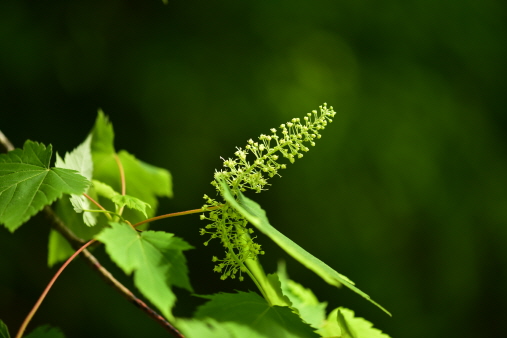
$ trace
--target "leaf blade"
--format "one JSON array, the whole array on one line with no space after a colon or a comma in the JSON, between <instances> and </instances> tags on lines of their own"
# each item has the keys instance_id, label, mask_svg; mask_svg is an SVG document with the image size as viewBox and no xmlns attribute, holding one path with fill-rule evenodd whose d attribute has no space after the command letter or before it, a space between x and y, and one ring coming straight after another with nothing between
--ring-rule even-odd
<instances>
[{"instance_id":1,"label":"leaf blade","mask_svg":"<svg viewBox=\"0 0 507 338\"><path fill-rule=\"evenodd\" d=\"M139 234L130 226L124 223L110 222L111 228L104 229L96 238L106 245L106 251L114 262L127 274L134 273L134 281L137 288L169 319L173 319L171 310L176 300L175 296L171 289L173 285L192 291L188 277L188 270L183 251L192 248L188 243L170 233L155 231L145 231Z\"/></svg>"},{"instance_id":2,"label":"leaf blade","mask_svg":"<svg viewBox=\"0 0 507 338\"><path fill-rule=\"evenodd\" d=\"M24 145L23 149L17 149L5 154L0 154L0 224L3 224L12 232L34 215L40 211L45 205L49 205L65 193L72 194L81 194L89 184L88 180L73 170L58 168L48 168L52 153L52 147L28 140Z\"/></svg>"},{"instance_id":3,"label":"leaf blade","mask_svg":"<svg viewBox=\"0 0 507 338\"><path fill-rule=\"evenodd\" d=\"M199 319L212 318L219 322L233 322L250 327L259 333L271 337L297 338L306 337L319 337L308 324L302 322L299 316L291 311L290 307L280 306L270 306L264 299L254 292L243 292L239 291L236 293L221 293L202 297L211 300L199 307L194 316Z\"/></svg>"},{"instance_id":4,"label":"leaf blade","mask_svg":"<svg viewBox=\"0 0 507 338\"><path fill-rule=\"evenodd\" d=\"M92 137L91 146L92 155L94 166L93 178L110 186L116 191L121 191L119 172L118 166L115 157L117 156L122 164L124 170L126 183L126 194L137 198L149 204L152 208L146 211L147 217L152 217L157 209L158 203L157 197L172 197L172 178L170 172L164 169L145 163L126 151L122 150L116 154L114 146L114 133L112 125L102 111L99 111L98 117L91 133ZM124 213L124 217L129 219L133 223L141 221L146 218L141 211L129 210Z\"/></svg>"},{"instance_id":5,"label":"leaf blade","mask_svg":"<svg viewBox=\"0 0 507 338\"><path fill-rule=\"evenodd\" d=\"M233 322L219 322L210 318L206 318L202 320L191 319L193 320L179 319L178 318L177 325L186 338L203 338L201 337L210 338L269 338L270 336L262 334L253 330L248 326Z\"/></svg>"},{"instance_id":6,"label":"leaf blade","mask_svg":"<svg viewBox=\"0 0 507 338\"><path fill-rule=\"evenodd\" d=\"M313 271L328 283L335 286L339 286L343 284L375 305L388 314L391 315L386 309L371 299L371 297L356 287L352 281L329 266L305 250L280 232L269 223L265 211L261 208L259 204L243 195L240 191L236 191L237 195L237 201L234 197L227 183L220 179L224 199L260 231L269 237L285 251L294 258L309 269Z\"/></svg>"},{"instance_id":7,"label":"leaf blade","mask_svg":"<svg viewBox=\"0 0 507 338\"><path fill-rule=\"evenodd\" d=\"M71 152L65 154L65 159L62 159L57 153L55 166L61 168L70 169L78 171L79 173L90 181L92 180L93 168L93 164L91 152L91 135L89 135L83 143L82 143ZM95 226L97 222L97 215L98 214L86 211L92 209L90 202L85 196L81 195L72 194L70 200L75 212L79 213L83 213L82 217L84 222L87 226ZM87 188L84 193L88 193L89 188Z\"/></svg>"}]
</instances>

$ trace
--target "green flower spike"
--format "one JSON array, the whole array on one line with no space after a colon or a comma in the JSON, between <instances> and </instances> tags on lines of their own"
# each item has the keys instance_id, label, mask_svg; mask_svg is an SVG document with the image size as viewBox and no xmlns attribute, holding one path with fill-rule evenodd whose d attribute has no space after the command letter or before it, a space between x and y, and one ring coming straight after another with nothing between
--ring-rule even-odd
<instances>
[{"instance_id":1,"label":"green flower spike","mask_svg":"<svg viewBox=\"0 0 507 338\"><path fill-rule=\"evenodd\" d=\"M224 160L225 169L215 173L215 180L211 183L221 195L222 193L219 182L221 178L226 181L235 195L237 191L253 190L258 193L265 189L268 179L276 175L280 176L278 170L286 168L286 165L278 162L281 156L294 163L295 159L303 157L303 153L309 150L308 145L315 146L315 140L321 138L320 131L325 128L335 115L333 108L324 103L320 108L320 113L314 110L302 119L296 118L280 126L281 136L275 128L271 129L272 135L261 134L257 142L250 139L244 149L240 148L235 152L236 158ZM243 279L241 273L247 270L244 263L247 259L256 259L257 255L264 254L260 245L254 242L255 237L250 237L254 230L247 227L248 221L231 207L226 204L220 208L210 211L209 216L201 215L201 220L208 220L212 222L199 231L201 235L210 235L209 239L203 244L207 245L213 238L219 238L226 251L226 256L222 260L213 256L213 261L218 263L213 270L222 274L222 279L233 278L239 272L239 280ZM204 194L206 203L202 208L204 212L210 207L221 206L222 204Z\"/></svg>"}]
</instances>

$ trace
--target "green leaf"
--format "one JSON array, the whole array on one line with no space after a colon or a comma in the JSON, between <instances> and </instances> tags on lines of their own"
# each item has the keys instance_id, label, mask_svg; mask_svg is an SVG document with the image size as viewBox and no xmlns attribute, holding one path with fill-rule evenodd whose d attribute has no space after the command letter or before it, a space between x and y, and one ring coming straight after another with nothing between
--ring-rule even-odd
<instances>
[{"instance_id":1,"label":"green leaf","mask_svg":"<svg viewBox=\"0 0 507 338\"><path fill-rule=\"evenodd\" d=\"M52 203L64 193L73 194L82 194L90 183L85 178L72 170L60 168L49 168L52 151L51 144L47 147L42 144L27 140L24 145L23 149L16 149L6 154L0 154L0 221L12 232L47 205Z\"/></svg>"},{"instance_id":2,"label":"green leaf","mask_svg":"<svg viewBox=\"0 0 507 338\"><path fill-rule=\"evenodd\" d=\"M267 338L272 337L260 333L247 326L233 322L218 322L215 320L210 318L206 318L202 320L197 320L195 319L191 320L179 319L176 324L186 338Z\"/></svg>"},{"instance_id":3,"label":"green leaf","mask_svg":"<svg viewBox=\"0 0 507 338\"><path fill-rule=\"evenodd\" d=\"M144 202L137 198L127 195L122 195L115 191L113 188L106 184L96 180L93 180L93 184L98 194L105 197L109 199L119 208L126 206L131 209L137 210L143 213L146 218L148 218L146 211L146 207L151 208L151 207L148 203Z\"/></svg>"},{"instance_id":4,"label":"green leaf","mask_svg":"<svg viewBox=\"0 0 507 338\"><path fill-rule=\"evenodd\" d=\"M354 311L346 308L341 307L337 309L337 319L338 323L341 328L342 332L342 338L389 338L388 335L383 333L379 330L373 327L372 323L362 318L354 316Z\"/></svg>"},{"instance_id":5,"label":"green leaf","mask_svg":"<svg viewBox=\"0 0 507 338\"><path fill-rule=\"evenodd\" d=\"M274 273L274 274L267 274L267 280L270 285L270 289L276 293L276 295L269 294L267 298L272 305L287 306L292 307L292 303L290 299L283 293L282 289L282 285L278 274Z\"/></svg>"},{"instance_id":6,"label":"green leaf","mask_svg":"<svg viewBox=\"0 0 507 338\"><path fill-rule=\"evenodd\" d=\"M0 321L0 338L10 338L10 335L7 327L5 323L1 320Z\"/></svg>"},{"instance_id":7,"label":"green leaf","mask_svg":"<svg viewBox=\"0 0 507 338\"><path fill-rule=\"evenodd\" d=\"M79 172L83 176L91 181L92 177L93 169L93 165L90 146L91 144L91 136L88 136L84 142L77 147L71 152L65 154L65 159L62 159L57 153L56 157L57 157L55 165L57 167L75 170Z\"/></svg>"},{"instance_id":8,"label":"green leaf","mask_svg":"<svg viewBox=\"0 0 507 338\"><path fill-rule=\"evenodd\" d=\"M158 205L157 197L172 197L172 182L170 173L167 170L150 165L138 159L134 156L125 151L119 151L116 156L114 145L114 134L112 125L102 111L100 111L92 132L92 141L91 145L94 168L93 178L110 186L116 191L121 191L121 185L119 169L115 158L117 155L124 169L126 184L126 194L137 198L151 205L152 209L146 211L147 217L152 217L154 214ZM127 211L122 215L133 223L141 221L147 218L139 211Z\"/></svg>"},{"instance_id":9,"label":"green leaf","mask_svg":"<svg viewBox=\"0 0 507 338\"><path fill-rule=\"evenodd\" d=\"M127 195L115 195L111 200L120 208L127 206L128 208L142 212L145 217L148 218L146 211L146 207L152 208L151 207L148 203L144 202L139 199L138 198Z\"/></svg>"},{"instance_id":10,"label":"green leaf","mask_svg":"<svg viewBox=\"0 0 507 338\"><path fill-rule=\"evenodd\" d=\"M95 190L98 195L106 197L108 199L112 199L115 195L121 195L117 192L110 186L102 182L96 180L92 180L92 185L94 186Z\"/></svg>"},{"instance_id":11,"label":"green leaf","mask_svg":"<svg viewBox=\"0 0 507 338\"><path fill-rule=\"evenodd\" d=\"M71 152L65 154L65 161L57 153L55 166L61 168L70 169L78 171L79 173L90 181L92 180L93 164L90 145L91 143L91 136L88 136L85 141ZM83 217L84 223L88 226L94 226L97 222L97 213L83 211L92 209L90 202L86 197L81 194L79 195L72 194L70 200L74 208L77 213L83 213ZM88 189L86 189L84 193L88 193Z\"/></svg>"},{"instance_id":12,"label":"green leaf","mask_svg":"<svg viewBox=\"0 0 507 338\"><path fill-rule=\"evenodd\" d=\"M188 243L172 234L158 231L146 231L139 233L130 226L124 223L118 223L110 222L111 228L104 229L96 238L106 245L106 251L114 262L127 274L134 273L134 281L136 286L168 319L172 319L171 309L177 299L171 289L172 285L192 291L188 277L188 270L185 258L182 251L193 248Z\"/></svg>"},{"instance_id":13,"label":"green leaf","mask_svg":"<svg viewBox=\"0 0 507 338\"><path fill-rule=\"evenodd\" d=\"M292 303L292 307L296 309L302 319L316 329L320 328L323 324L326 318L326 310L327 302L319 302L316 296L310 289L306 288L299 284L288 278L286 271L285 264L279 263L277 275L281 284L281 289L284 295L289 298L290 302Z\"/></svg>"},{"instance_id":14,"label":"green leaf","mask_svg":"<svg viewBox=\"0 0 507 338\"><path fill-rule=\"evenodd\" d=\"M229 294L223 293L201 297L211 300L199 307L195 314L195 318L202 319L208 317L216 320L219 322L234 322L248 326L259 333L269 337L289 338L318 337L309 325L303 323L297 314L293 313L289 307L271 306L264 299L254 292L238 292L234 294Z\"/></svg>"},{"instance_id":15,"label":"green leaf","mask_svg":"<svg viewBox=\"0 0 507 338\"><path fill-rule=\"evenodd\" d=\"M115 153L114 142L114 132L113 127L108 118L101 109L99 109L97 118L95 124L91 133L92 137L92 142L91 146L94 157L98 155L102 155L107 156L111 155Z\"/></svg>"},{"instance_id":16,"label":"green leaf","mask_svg":"<svg viewBox=\"0 0 507 338\"><path fill-rule=\"evenodd\" d=\"M236 191L237 197L237 201L234 197L227 183L220 179L223 196L225 200L259 230L270 238L291 256L308 268L313 271L328 283L332 285L339 286L342 284L359 294L377 306L389 315L391 315L388 311L370 298L371 297L353 285L355 284L345 276L339 273L317 258L309 253L297 244L284 235L271 225L267 219L265 211L261 208L259 204L243 195L240 191Z\"/></svg>"},{"instance_id":17,"label":"green leaf","mask_svg":"<svg viewBox=\"0 0 507 338\"><path fill-rule=\"evenodd\" d=\"M24 337L28 338L65 338L64 334L59 330L61 329L51 327L47 325L43 325L45 326L40 326L35 329L29 334Z\"/></svg>"},{"instance_id":18,"label":"green leaf","mask_svg":"<svg viewBox=\"0 0 507 338\"><path fill-rule=\"evenodd\" d=\"M323 337L336 337L343 338L342 334L343 332L338 321L338 312L339 308L337 308L330 312L327 319L323 324L320 329L316 331L319 334Z\"/></svg>"}]
</instances>

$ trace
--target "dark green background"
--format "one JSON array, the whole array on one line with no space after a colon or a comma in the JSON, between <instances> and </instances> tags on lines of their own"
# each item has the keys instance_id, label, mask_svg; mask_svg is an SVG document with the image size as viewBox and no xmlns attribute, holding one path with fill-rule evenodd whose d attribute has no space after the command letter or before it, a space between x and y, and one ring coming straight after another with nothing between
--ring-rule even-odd
<instances>
[{"instance_id":1,"label":"dark green background","mask_svg":"<svg viewBox=\"0 0 507 338\"><path fill-rule=\"evenodd\" d=\"M126 149L145 161L171 170L174 178L174 199L163 201L159 214L201 207L203 193L214 193L209 181L222 163L220 156L231 157L236 147L294 117L300 117L327 101L338 114L314 149L272 181L271 189L259 195L248 194L265 208L272 224L302 246L356 282L358 286L393 313L392 319L347 289L334 289L284 254L265 237L258 237L268 254L261 260L271 272L280 258L286 259L291 278L313 288L320 300L329 302L329 310L340 305L348 307L394 337L499 337L504 334L507 299L507 163L505 63L507 56L506 4L498 0L284 1L169 1L168 6L159 1L65 1L35 2L4 0L0 3L0 129L19 147L27 138L52 145L62 154L82 142L92 126L99 106L110 116L116 129L116 149ZM161 337L167 334L146 316L115 293L78 259L65 271L34 318L33 325L47 323L62 328L68 337ZM43 218L38 216L12 235L0 228L0 316L15 332L55 270L45 268L48 228ZM195 215L156 223L153 228L173 231L198 248L188 254L196 294L254 288L249 282L221 282L212 269L211 257L219 248L203 248L197 229L205 224ZM199 302L182 291L175 313L188 316ZM129 278L123 276L98 247L95 253L121 280L130 285Z\"/></svg>"}]
</instances>

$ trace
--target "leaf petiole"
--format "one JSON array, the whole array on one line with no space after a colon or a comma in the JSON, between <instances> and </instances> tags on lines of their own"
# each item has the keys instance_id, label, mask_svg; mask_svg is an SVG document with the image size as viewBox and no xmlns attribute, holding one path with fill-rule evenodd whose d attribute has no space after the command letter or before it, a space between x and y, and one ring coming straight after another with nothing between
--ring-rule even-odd
<instances>
[{"instance_id":1,"label":"leaf petiole","mask_svg":"<svg viewBox=\"0 0 507 338\"><path fill-rule=\"evenodd\" d=\"M107 210L101 205L91 197L88 194L84 193L83 192L83 196L84 196L94 204L100 209L105 212L106 217L111 221L113 220L111 216L109 215Z\"/></svg>"},{"instance_id":2,"label":"leaf petiole","mask_svg":"<svg viewBox=\"0 0 507 338\"><path fill-rule=\"evenodd\" d=\"M122 196L126 195L126 182L124 169L121 161L118 155L115 152L114 157L114 158L117 164L119 170L121 185L121 194ZM123 205L118 211L119 216L120 215L123 213L124 207Z\"/></svg>"},{"instance_id":3,"label":"leaf petiole","mask_svg":"<svg viewBox=\"0 0 507 338\"><path fill-rule=\"evenodd\" d=\"M79 248L59 269L55 274L39 298L36 303L23 322L15 338L21 338L27 326L31 320L45 298L47 294L59 276L72 260L80 253L85 249L96 241L95 239L92 239Z\"/></svg>"},{"instance_id":4,"label":"leaf petiole","mask_svg":"<svg viewBox=\"0 0 507 338\"><path fill-rule=\"evenodd\" d=\"M223 207L223 205L218 205L220 206L209 207L205 209L207 210L200 209L196 209L185 211L167 214L154 217L145 220L137 223L133 225L134 228L139 226L143 224L155 221L162 219L179 216L187 215L197 213L201 213L206 211L211 210L217 209Z\"/></svg>"},{"instance_id":5,"label":"leaf petiole","mask_svg":"<svg viewBox=\"0 0 507 338\"><path fill-rule=\"evenodd\" d=\"M120 219L125 222L125 221L121 215L115 212L107 210L103 210L93 209L87 210L89 209L83 209L83 212L100 213L102 213L106 215L106 216L113 215L119 217L119 219ZM109 216L108 218L111 220L111 219Z\"/></svg>"}]
</instances>

